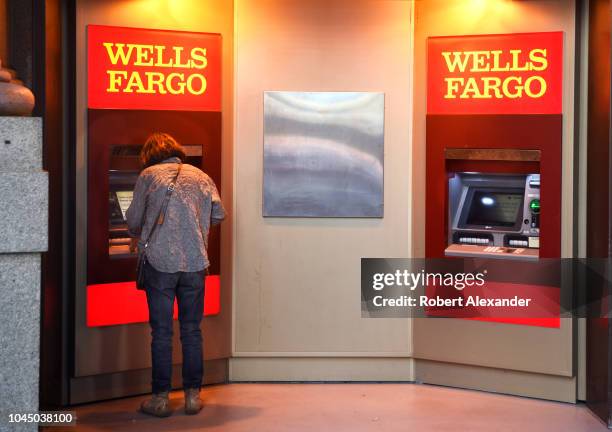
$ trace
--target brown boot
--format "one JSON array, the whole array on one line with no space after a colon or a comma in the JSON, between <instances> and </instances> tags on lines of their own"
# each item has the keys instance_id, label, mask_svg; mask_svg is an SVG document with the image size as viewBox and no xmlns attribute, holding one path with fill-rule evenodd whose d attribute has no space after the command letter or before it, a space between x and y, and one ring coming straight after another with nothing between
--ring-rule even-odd
<instances>
[{"instance_id":1,"label":"brown boot","mask_svg":"<svg viewBox=\"0 0 612 432\"><path fill-rule=\"evenodd\" d=\"M200 388L191 388L189 389L184 389L185 397L185 413L188 415L193 415L199 413L203 406L202 400L200 398Z\"/></svg>"},{"instance_id":2,"label":"brown boot","mask_svg":"<svg viewBox=\"0 0 612 432\"><path fill-rule=\"evenodd\" d=\"M159 417L166 417L170 416L171 412L169 401L168 392L162 392L158 393L153 393L152 398L145 401L141 404L140 410L144 413L154 416Z\"/></svg>"}]
</instances>

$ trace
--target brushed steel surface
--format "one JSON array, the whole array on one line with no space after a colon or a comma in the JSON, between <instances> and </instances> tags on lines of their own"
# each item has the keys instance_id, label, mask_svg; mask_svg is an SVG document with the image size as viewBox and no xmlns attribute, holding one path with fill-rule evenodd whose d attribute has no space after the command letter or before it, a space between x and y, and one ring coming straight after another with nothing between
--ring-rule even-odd
<instances>
[{"instance_id":1,"label":"brushed steel surface","mask_svg":"<svg viewBox=\"0 0 612 432\"><path fill-rule=\"evenodd\" d=\"M356 92L264 92L264 156L263 217L383 217L384 98L384 93Z\"/></svg>"}]
</instances>

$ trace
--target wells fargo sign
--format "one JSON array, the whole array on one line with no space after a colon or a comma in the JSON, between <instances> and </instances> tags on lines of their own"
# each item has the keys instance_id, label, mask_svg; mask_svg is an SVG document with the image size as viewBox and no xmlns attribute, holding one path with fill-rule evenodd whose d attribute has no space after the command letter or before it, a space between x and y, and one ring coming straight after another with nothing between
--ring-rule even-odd
<instances>
[{"instance_id":1,"label":"wells fargo sign","mask_svg":"<svg viewBox=\"0 0 612 432\"><path fill-rule=\"evenodd\" d=\"M427 109L429 114L555 114L562 112L563 33L559 32L540 33L447 37L433 37L428 39Z\"/></svg>"},{"instance_id":2,"label":"wells fargo sign","mask_svg":"<svg viewBox=\"0 0 612 432\"><path fill-rule=\"evenodd\" d=\"M221 36L216 34L156 30L90 25L88 29L88 108L217 111L221 110Z\"/></svg>"}]
</instances>

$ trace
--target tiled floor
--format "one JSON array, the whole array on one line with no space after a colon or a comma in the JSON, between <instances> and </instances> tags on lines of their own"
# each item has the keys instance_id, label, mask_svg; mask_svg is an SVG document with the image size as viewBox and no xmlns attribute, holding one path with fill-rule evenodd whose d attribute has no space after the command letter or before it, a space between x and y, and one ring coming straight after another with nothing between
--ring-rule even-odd
<instances>
[{"instance_id":1,"label":"tiled floor","mask_svg":"<svg viewBox=\"0 0 612 432\"><path fill-rule=\"evenodd\" d=\"M204 388L202 393L206 406L198 416L185 416L182 407L182 392L175 392L171 396L174 413L170 418L158 419L135 412L144 396L80 406L76 408L78 419L76 431L203 431L244 432L303 431L313 432L330 431L403 431L514 431L560 431L575 432L608 430L584 405L574 405L479 392L416 384L230 384ZM54 427L50 432L62 430ZM74 428L63 429L72 432Z\"/></svg>"}]
</instances>

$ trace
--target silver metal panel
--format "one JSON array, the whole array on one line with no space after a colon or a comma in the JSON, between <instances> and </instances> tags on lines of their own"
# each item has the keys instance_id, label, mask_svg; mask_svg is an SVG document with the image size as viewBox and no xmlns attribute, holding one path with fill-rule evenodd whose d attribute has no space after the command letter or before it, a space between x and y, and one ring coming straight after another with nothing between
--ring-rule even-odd
<instances>
[{"instance_id":1,"label":"silver metal panel","mask_svg":"<svg viewBox=\"0 0 612 432\"><path fill-rule=\"evenodd\" d=\"M348 92L264 92L264 162L263 215L269 217L383 217L384 97L384 93Z\"/></svg>"}]
</instances>

